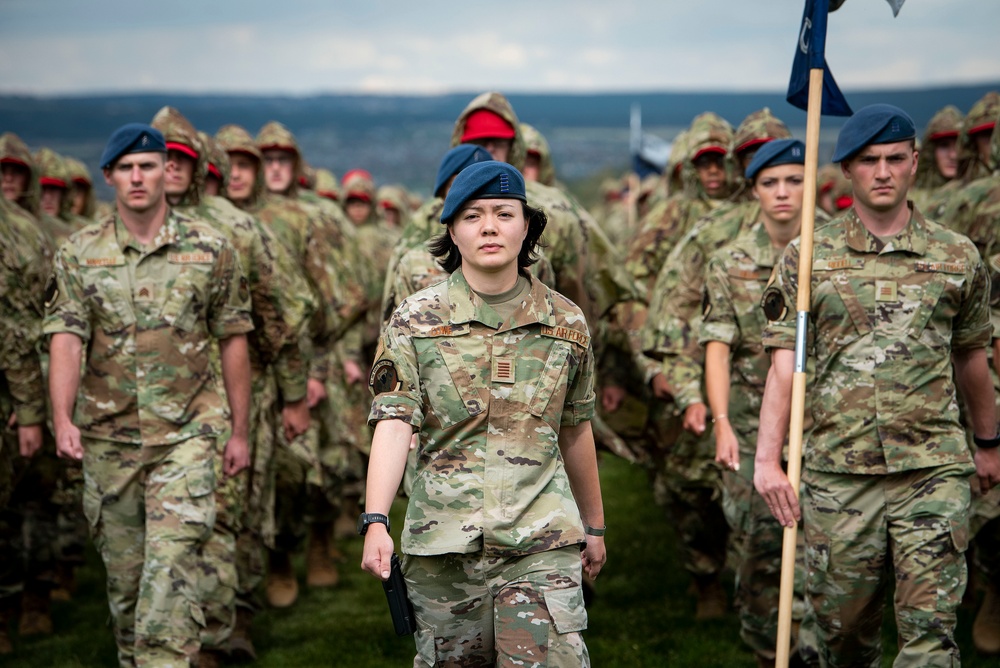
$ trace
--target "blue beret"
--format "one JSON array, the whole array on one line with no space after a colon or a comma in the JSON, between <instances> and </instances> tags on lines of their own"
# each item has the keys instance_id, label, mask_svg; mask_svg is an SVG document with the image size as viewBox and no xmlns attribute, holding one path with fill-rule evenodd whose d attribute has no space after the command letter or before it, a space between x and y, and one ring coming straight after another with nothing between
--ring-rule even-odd
<instances>
[{"instance_id":1,"label":"blue beret","mask_svg":"<svg viewBox=\"0 0 1000 668\"><path fill-rule=\"evenodd\" d=\"M447 224L467 201L477 199L515 199L526 202L525 182L520 172L506 162L491 161L473 163L459 173L447 194L441 216L441 222Z\"/></svg>"},{"instance_id":2,"label":"blue beret","mask_svg":"<svg viewBox=\"0 0 1000 668\"><path fill-rule=\"evenodd\" d=\"M461 144L449 150L443 157L439 167L433 192L434 196L440 196L440 191L451 177L456 175L466 167L474 163L493 160L491 154L485 149L477 145L469 144Z\"/></svg>"},{"instance_id":3,"label":"blue beret","mask_svg":"<svg viewBox=\"0 0 1000 668\"><path fill-rule=\"evenodd\" d=\"M916 128L911 118L902 110L889 104L873 104L860 109L849 118L843 126L838 137L832 161L838 163L851 158L867 145L892 143L916 138Z\"/></svg>"},{"instance_id":4,"label":"blue beret","mask_svg":"<svg viewBox=\"0 0 1000 668\"><path fill-rule=\"evenodd\" d=\"M754 155L745 171L746 180L752 180L758 172L765 168L785 164L797 164L804 165L805 159L805 146L800 140L792 139L779 139L765 142Z\"/></svg>"},{"instance_id":5,"label":"blue beret","mask_svg":"<svg viewBox=\"0 0 1000 668\"><path fill-rule=\"evenodd\" d=\"M163 134L158 130L148 125L140 123L129 123L119 128L111 135L101 156L99 165L103 169L110 168L121 156L132 153L149 152L167 153L166 143Z\"/></svg>"}]
</instances>

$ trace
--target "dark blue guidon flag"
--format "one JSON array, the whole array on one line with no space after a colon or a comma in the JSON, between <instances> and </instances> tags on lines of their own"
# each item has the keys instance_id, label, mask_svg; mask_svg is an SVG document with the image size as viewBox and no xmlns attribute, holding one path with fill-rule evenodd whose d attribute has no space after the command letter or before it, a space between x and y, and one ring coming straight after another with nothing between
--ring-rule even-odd
<instances>
[{"instance_id":1,"label":"dark blue guidon flag","mask_svg":"<svg viewBox=\"0 0 1000 668\"><path fill-rule=\"evenodd\" d=\"M822 69L824 73L821 113L825 115L849 116L854 113L836 83L825 60L825 45L829 7L829 0L806 0L805 7L793 64L786 101L800 109L807 110L810 69ZM834 10L842 3L835 0Z\"/></svg>"}]
</instances>

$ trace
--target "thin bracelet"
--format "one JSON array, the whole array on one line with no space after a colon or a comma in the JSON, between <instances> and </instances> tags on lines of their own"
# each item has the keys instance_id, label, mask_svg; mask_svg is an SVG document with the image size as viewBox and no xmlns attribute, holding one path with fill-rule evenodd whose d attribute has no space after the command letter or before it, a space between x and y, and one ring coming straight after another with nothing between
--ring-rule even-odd
<instances>
[{"instance_id":1,"label":"thin bracelet","mask_svg":"<svg viewBox=\"0 0 1000 668\"><path fill-rule=\"evenodd\" d=\"M724 414L712 418L711 422L714 424L715 423L719 420L727 419L729 417L728 416Z\"/></svg>"}]
</instances>

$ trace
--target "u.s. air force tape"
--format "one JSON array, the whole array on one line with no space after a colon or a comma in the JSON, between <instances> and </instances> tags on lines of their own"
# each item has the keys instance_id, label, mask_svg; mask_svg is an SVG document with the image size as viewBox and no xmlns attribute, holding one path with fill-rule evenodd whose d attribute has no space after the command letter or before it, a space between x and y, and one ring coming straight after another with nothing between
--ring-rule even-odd
<instances>
[{"instance_id":1,"label":"u.s. air force tape","mask_svg":"<svg viewBox=\"0 0 1000 668\"><path fill-rule=\"evenodd\" d=\"M767 319L771 321L779 322L784 320L788 313L788 309L783 292L777 286L771 286L765 290L761 300L761 306Z\"/></svg>"},{"instance_id":2,"label":"u.s. air force tape","mask_svg":"<svg viewBox=\"0 0 1000 668\"><path fill-rule=\"evenodd\" d=\"M375 395L388 392L394 392L399 390L402 384L399 378L394 364L391 360L383 359L375 363L371 372L369 379L369 385Z\"/></svg>"}]
</instances>

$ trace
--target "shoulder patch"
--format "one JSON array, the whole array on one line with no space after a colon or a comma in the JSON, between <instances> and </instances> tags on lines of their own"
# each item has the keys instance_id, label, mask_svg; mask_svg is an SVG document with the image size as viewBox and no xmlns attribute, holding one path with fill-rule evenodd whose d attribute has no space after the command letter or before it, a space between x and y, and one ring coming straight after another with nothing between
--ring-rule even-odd
<instances>
[{"instance_id":1,"label":"shoulder patch","mask_svg":"<svg viewBox=\"0 0 1000 668\"><path fill-rule=\"evenodd\" d=\"M589 347L590 343L590 337L582 332L565 326L541 326L541 333L545 336L561 339L575 343L585 348Z\"/></svg>"},{"instance_id":2,"label":"shoulder patch","mask_svg":"<svg viewBox=\"0 0 1000 668\"><path fill-rule=\"evenodd\" d=\"M393 361L386 359L381 359L373 367L369 379L369 385L375 395L390 392L398 391L402 385L397 372Z\"/></svg>"},{"instance_id":3,"label":"shoulder patch","mask_svg":"<svg viewBox=\"0 0 1000 668\"><path fill-rule=\"evenodd\" d=\"M787 317L788 309L784 294L777 286L771 286L765 290L761 300L761 306L764 313L769 321L778 322L782 321Z\"/></svg>"},{"instance_id":4,"label":"shoulder patch","mask_svg":"<svg viewBox=\"0 0 1000 668\"><path fill-rule=\"evenodd\" d=\"M46 288L44 305L46 309L51 308L54 304L58 297L59 293L57 280L55 276L51 275L48 279Z\"/></svg>"}]
</instances>

